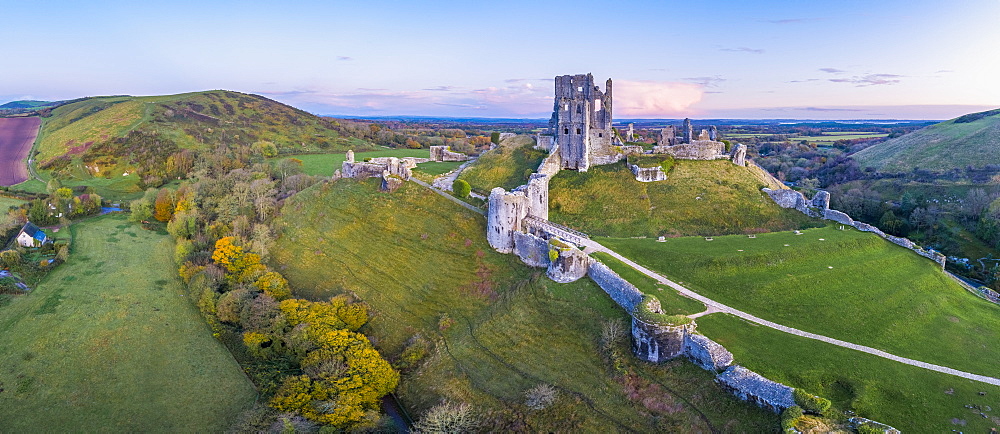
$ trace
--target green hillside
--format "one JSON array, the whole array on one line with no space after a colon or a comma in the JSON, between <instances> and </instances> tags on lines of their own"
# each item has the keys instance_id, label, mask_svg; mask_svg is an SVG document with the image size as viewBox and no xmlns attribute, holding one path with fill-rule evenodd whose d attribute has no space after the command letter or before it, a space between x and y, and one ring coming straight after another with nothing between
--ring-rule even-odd
<instances>
[{"instance_id":1,"label":"green hillside","mask_svg":"<svg viewBox=\"0 0 1000 434\"><path fill-rule=\"evenodd\" d=\"M562 171L550 181L550 220L585 232L591 235L623 237L637 236L708 235L763 232L804 228L822 224L796 211L779 208L761 189L766 186L776 187L756 166L738 167L727 161L703 161L677 160L666 181L646 183L636 181L632 173L622 164L592 167L588 172Z\"/></svg>"},{"instance_id":2,"label":"green hillside","mask_svg":"<svg viewBox=\"0 0 1000 434\"><path fill-rule=\"evenodd\" d=\"M337 122L325 119L260 96L228 91L218 90L174 95L141 97L121 96L87 98L52 109L44 119L36 146L36 163L44 177L55 176L70 180L84 180L95 177L120 177L127 174L140 179L151 176L170 178L176 175L178 166L193 159L191 155L180 155L185 150L199 151L208 150L221 154L245 152L257 141L273 142L280 154L371 149L371 144L342 135Z\"/></svg>"},{"instance_id":3,"label":"green hillside","mask_svg":"<svg viewBox=\"0 0 1000 434\"><path fill-rule=\"evenodd\" d=\"M571 284L555 284L533 269L523 266L515 256L497 254L484 240L484 218L410 182L392 194L377 193L377 180L342 180L315 185L288 200L276 225L279 238L271 254L299 295L316 299L343 293L352 294L370 306L374 318L361 330L374 341L382 354L397 364L409 359L414 343L428 342L431 348L422 363L405 371L397 394L415 417L445 399L472 404L485 425L496 431L577 432L637 431L656 432L687 430L710 432L723 427L738 432L769 432L777 427L776 415L737 400L713 384L711 375L683 361L658 366L644 365L630 355L624 333L615 348L614 363L601 344L602 324L607 321L625 321L626 314L587 278ZM550 408L535 412L523 405L526 391L541 384L551 384L560 396Z\"/></svg>"},{"instance_id":4,"label":"green hillside","mask_svg":"<svg viewBox=\"0 0 1000 434\"><path fill-rule=\"evenodd\" d=\"M0 105L0 109L17 109L40 108L53 105L58 102L43 101L31 100L19 100L17 101L13 101Z\"/></svg>"},{"instance_id":5,"label":"green hillside","mask_svg":"<svg viewBox=\"0 0 1000 434\"><path fill-rule=\"evenodd\" d=\"M474 190L486 196L494 187L500 187L509 190L526 183L531 174L535 172L542 161L548 154L544 151L533 149L534 141L530 136L520 135L502 141L500 145L482 155L475 163L464 170L459 178L466 180Z\"/></svg>"},{"instance_id":6,"label":"green hillside","mask_svg":"<svg viewBox=\"0 0 1000 434\"><path fill-rule=\"evenodd\" d=\"M1000 144L1000 109L983 112L970 114L923 128L917 131L880 143L856 153L853 157L862 167L871 167L884 172L906 172L918 167L922 169L941 171L971 166L980 168L988 164L1000 164L1000 156L995 152Z\"/></svg>"}]
</instances>

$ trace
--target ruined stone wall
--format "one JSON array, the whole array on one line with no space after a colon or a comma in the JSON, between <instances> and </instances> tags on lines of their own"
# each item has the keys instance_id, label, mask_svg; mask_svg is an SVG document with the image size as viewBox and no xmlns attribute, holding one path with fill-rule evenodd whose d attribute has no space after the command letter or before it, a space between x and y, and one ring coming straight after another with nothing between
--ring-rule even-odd
<instances>
[{"instance_id":1,"label":"ruined stone wall","mask_svg":"<svg viewBox=\"0 0 1000 434\"><path fill-rule=\"evenodd\" d=\"M560 171L562 166L560 153L558 151L558 145L555 148L550 150L550 154L544 159L537 169L537 173L547 175L550 177L554 177Z\"/></svg>"},{"instance_id":2,"label":"ruined stone wall","mask_svg":"<svg viewBox=\"0 0 1000 434\"><path fill-rule=\"evenodd\" d=\"M528 206L527 215L537 217L548 221L549 191L549 184L550 176L543 174L535 173L530 176L527 184L523 186L525 192L527 205Z\"/></svg>"},{"instance_id":3,"label":"ruined stone wall","mask_svg":"<svg viewBox=\"0 0 1000 434\"><path fill-rule=\"evenodd\" d=\"M430 160L437 162L452 162L465 161L469 159L469 157L462 153L451 151L449 146L437 145L435 146L430 146ZM508 134L514 135L511 133L503 133Z\"/></svg>"},{"instance_id":4,"label":"ruined stone wall","mask_svg":"<svg viewBox=\"0 0 1000 434\"><path fill-rule=\"evenodd\" d=\"M558 240L550 240L549 250L556 252L556 258L550 262L547 271L547 276L554 281L560 283L567 283L575 281L585 276L587 272L590 259L588 255L581 250L574 247L566 247L560 246Z\"/></svg>"},{"instance_id":5,"label":"ruined stone wall","mask_svg":"<svg viewBox=\"0 0 1000 434\"><path fill-rule=\"evenodd\" d=\"M648 182L663 181L667 179L667 174L658 166L656 167L642 168L634 164L629 166L630 169L635 176L635 180L642 182Z\"/></svg>"},{"instance_id":6,"label":"ruined stone wall","mask_svg":"<svg viewBox=\"0 0 1000 434\"><path fill-rule=\"evenodd\" d=\"M695 141L691 143L671 146L656 146L652 149L654 154L665 154L670 155L677 159L698 160L714 160L722 157L729 158L724 152L725 148L725 144L721 142L707 141Z\"/></svg>"},{"instance_id":7,"label":"ruined stone wall","mask_svg":"<svg viewBox=\"0 0 1000 434\"><path fill-rule=\"evenodd\" d=\"M718 372L725 369L733 363L733 357L731 353L721 345L702 335L694 333L690 333L684 336L684 353L691 361L703 369Z\"/></svg>"},{"instance_id":8,"label":"ruined stone wall","mask_svg":"<svg viewBox=\"0 0 1000 434\"><path fill-rule=\"evenodd\" d=\"M551 135L539 133L536 136L536 144L533 148L547 151L551 151L554 146L555 142L555 137Z\"/></svg>"},{"instance_id":9,"label":"ruined stone wall","mask_svg":"<svg viewBox=\"0 0 1000 434\"><path fill-rule=\"evenodd\" d=\"M684 339L690 328L693 332L693 325L670 326L646 322L632 316L632 325L633 350L636 356L643 360L655 363L664 362L684 354Z\"/></svg>"},{"instance_id":10,"label":"ruined stone wall","mask_svg":"<svg viewBox=\"0 0 1000 434\"><path fill-rule=\"evenodd\" d=\"M627 145L619 147L621 154L626 155L640 155L645 153L645 149L641 146L637 145Z\"/></svg>"},{"instance_id":11,"label":"ruined stone wall","mask_svg":"<svg viewBox=\"0 0 1000 434\"><path fill-rule=\"evenodd\" d=\"M498 186L492 190L488 198L487 225L487 240L492 248L501 253L511 253L514 248L514 234L521 231L521 222L527 214L527 198L523 192L508 192Z\"/></svg>"},{"instance_id":12,"label":"ruined stone wall","mask_svg":"<svg viewBox=\"0 0 1000 434\"><path fill-rule=\"evenodd\" d=\"M739 365L733 365L724 372L716 377L716 381L724 388L742 399L778 413L789 407L796 405L793 394L793 388L770 380Z\"/></svg>"},{"instance_id":13,"label":"ruined stone wall","mask_svg":"<svg viewBox=\"0 0 1000 434\"><path fill-rule=\"evenodd\" d=\"M547 268L550 264L549 253L549 242L542 238L528 233L518 232L513 233L514 248L513 252L527 265L533 267Z\"/></svg>"},{"instance_id":14,"label":"ruined stone wall","mask_svg":"<svg viewBox=\"0 0 1000 434\"><path fill-rule=\"evenodd\" d=\"M943 270L946 263L946 257L940 253L924 249L908 239L889 235L871 225L854 220L845 213L829 208L830 194L825 191L818 191L812 200L808 200L802 193L788 189L778 189L774 190L767 188L761 189L780 206L784 208L793 208L810 216L833 221L846 225L850 225L861 231L874 233L890 242L911 250L921 256L929 259L940 265Z\"/></svg>"},{"instance_id":15,"label":"ruined stone wall","mask_svg":"<svg viewBox=\"0 0 1000 434\"><path fill-rule=\"evenodd\" d=\"M591 260L588 270L588 276L600 287L621 307L631 314L635 308L642 300L643 295L641 291L629 282L621 277L607 266L599 261Z\"/></svg>"},{"instance_id":16,"label":"ruined stone wall","mask_svg":"<svg viewBox=\"0 0 1000 434\"><path fill-rule=\"evenodd\" d=\"M676 128L673 126L668 126L660 130L659 136L657 140L657 146L671 146L677 144L676 132Z\"/></svg>"},{"instance_id":17,"label":"ruined stone wall","mask_svg":"<svg viewBox=\"0 0 1000 434\"><path fill-rule=\"evenodd\" d=\"M383 173L387 171L390 175L396 176L405 180L409 180L412 175L412 168L416 167L415 161L411 160L400 159L395 157L384 157L374 158L367 162L353 162L353 152L347 155L349 158L342 163L341 171L342 177L358 178L382 177Z\"/></svg>"},{"instance_id":18,"label":"ruined stone wall","mask_svg":"<svg viewBox=\"0 0 1000 434\"><path fill-rule=\"evenodd\" d=\"M611 127L612 119L612 81L608 79L604 93L595 85L591 74L558 76L555 79L555 97L553 115L550 121L549 133L553 134L560 153L562 168L585 171L593 164L606 164L619 160L612 148L613 131Z\"/></svg>"},{"instance_id":19,"label":"ruined stone wall","mask_svg":"<svg viewBox=\"0 0 1000 434\"><path fill-rule=\"evenodd\" d=\"M746 165L746 155L747 147L742 144L736 144L733 148L731 154L731 160L735 165L745 167Z\"/></svg>"},{"instance_id":20,"label":"ruined stone wall","mask_svg":"<svg viewBox=\"0 0 1000 434\"><path fill-rule=\"evenodd\" d=\"M502 141L506 139L515 137L518 134L514 133L510 133L508 132L506 133L501 133L500 132L498 141Z\"/></svg>"}]
</instances>

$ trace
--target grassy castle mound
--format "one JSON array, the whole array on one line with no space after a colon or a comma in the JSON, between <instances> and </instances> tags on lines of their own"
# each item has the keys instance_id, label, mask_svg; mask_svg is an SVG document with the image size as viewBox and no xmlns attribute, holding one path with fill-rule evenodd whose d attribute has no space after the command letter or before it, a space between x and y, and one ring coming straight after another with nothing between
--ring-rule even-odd
<instances>
[{"instance_id":1,"label":"grassy castle mound","mask_svg":"<svg viewBox=\"0 0 1000 434\"><path fill-rule=\"evenodd\" d=\"M487 196L494 187L501 187L508 191L526 183L531 174L535 172L544 158L548 155L546 151L533 149L534 141L530 136L520 135L503 140L500 145L480 156L477 161L462 172L460 179L466 180L474 190Z\"/></svg>"},{"instance_id":2,"label":"grassy castle mound","mask_svg":"<svg viewBox=\"0 0 1000 434\"><path fill-rule=\"evenodd\" d=\"M769 177L754 166L740 167L728 161L704 161L676 160L666 181L645 183L636 181L634 175L622 164L598 166L586 172L562 171L550 181L550 220L585 232L592 236L612 236L616 237L645 236L712 235L768 232L813 227L821 224L795 211L780 208L760 189L767 186L774 187Z\"/></svg>"}]
</instances>

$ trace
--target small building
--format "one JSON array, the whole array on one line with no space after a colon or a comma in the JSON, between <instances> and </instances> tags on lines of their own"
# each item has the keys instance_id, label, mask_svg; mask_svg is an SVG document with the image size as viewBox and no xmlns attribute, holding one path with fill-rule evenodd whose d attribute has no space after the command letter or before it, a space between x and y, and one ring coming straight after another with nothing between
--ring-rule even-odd
<instances>
[{"instance_id":1,"label":"small building","mask_svg":"<svg viewBox=\"0 0 1000 434\"><path fill-rule=\"evenodd\" d=\"M30 222L27 222L18 234L16 240L19 245L26 247L37 247L42 245L51 241L42 230Z\"/></svg>"}]
</instances>

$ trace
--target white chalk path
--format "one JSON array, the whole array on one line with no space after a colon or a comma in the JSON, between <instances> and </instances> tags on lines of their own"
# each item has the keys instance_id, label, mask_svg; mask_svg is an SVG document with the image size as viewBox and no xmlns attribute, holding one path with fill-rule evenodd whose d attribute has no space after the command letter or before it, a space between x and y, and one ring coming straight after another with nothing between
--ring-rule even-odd
<instances>
[{"instance_id":1,"label":"white chalk path","mask_svg":"<svg viewBox=\"0 0 1000 434\"><path fill-rule=\"evenodd\" d=\"M642 273L656 280L661 284L669 286L684 295L702 302L707 306L708 310L697 315L703 315L714 312L724 312L755 323L777 330L791 334L859 351L909 365L985 383L1000 386L1000 379L966 372L947 367L898 356L873 348L844 341L804 331L772 322L720 303L694 292L640 265L593 240L587 239L582 242L587 251L597 251L604 252L627 264Z\"/></svg>"},{"instance_id":2,"label":"white chalk path","mask_svg":"<svg viewBox=\"0 0 1000 434\"><path fill-rule=\"evenodd\" d=\"M483 210L478 208L455 197L443 191L438 189L427 183L411 176L410 180L429 189L450 200L470 210L482 215L485 214Z\"/></svg>"}]
</instances>

